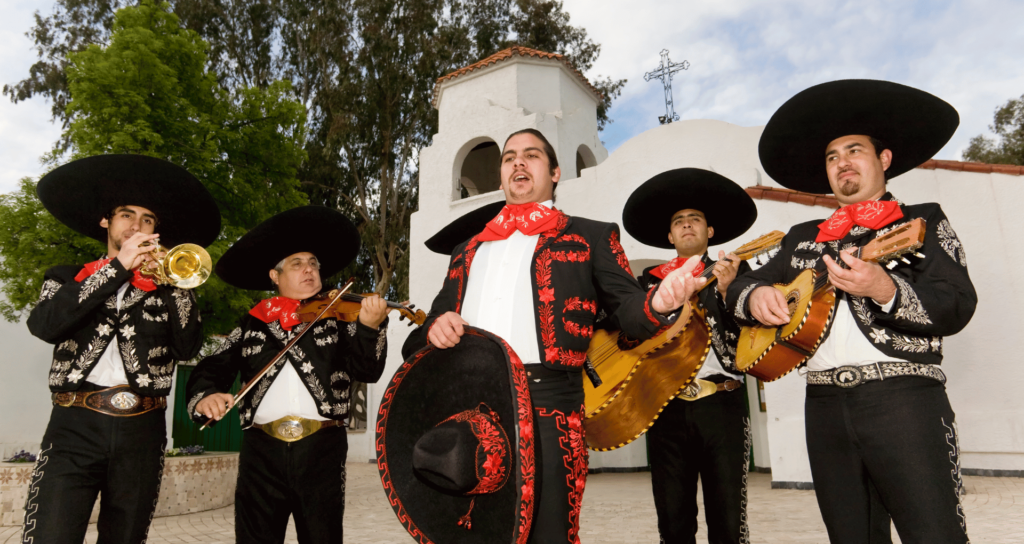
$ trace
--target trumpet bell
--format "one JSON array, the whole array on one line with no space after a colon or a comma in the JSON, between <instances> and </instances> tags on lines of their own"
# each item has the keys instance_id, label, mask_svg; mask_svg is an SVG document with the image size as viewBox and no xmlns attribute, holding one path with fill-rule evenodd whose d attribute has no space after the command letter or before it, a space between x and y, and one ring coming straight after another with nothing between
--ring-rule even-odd
<instances>
[{"instance_id":1,"label":"trumpet bell","mask_svg":"<svg viewBox=\"0 0 1024 544\"><path fill-rule=\"evenodd\" d=\"M202 285L209 277L212 270L212 260L204 248L195 244L182 244L170 249L161 264L169 284L182 289L191 289Z\"/></svg>"}]
</instances>

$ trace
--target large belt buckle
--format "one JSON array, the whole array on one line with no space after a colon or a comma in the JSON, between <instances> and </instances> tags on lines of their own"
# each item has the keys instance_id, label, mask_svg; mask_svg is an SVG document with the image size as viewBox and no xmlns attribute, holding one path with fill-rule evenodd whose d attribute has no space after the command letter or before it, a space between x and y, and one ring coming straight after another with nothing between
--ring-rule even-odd
<instances>
[{"instance_id":1,"label":"large belt buckle","mask_svg":"<svg viewBox=\"0 0 1024 544\"><path fill-rule=\"evenodd\" d=\"M134 408L139 402L139 398L135 393L128 390L124 390L116 393L110 397L109 402L112 407L120 411L128 411Z\"/></svg>"},{"instance_id":2,"label":"large belt buckle","mask_svg":"<svg viewBox=\"0 0 1024 544\"><path fill-rule=\"evenodd\" d=\"M295 416L286 416L264 427L270 435L280 440L287 442L294 442L312 434L320 429L320 422L315 420L310 420Z\"/></svg>"},{"instance_id":3,"label":"large belt buckle","mask_svg":"<svg viewBox=\"0 0 1024 544\"><path fill-rule=\"evenodd\" d=\"M59 406L64 407L71 407L77 397L77 392L71 391L73 392L59 392L54 394L54 403ZM67 399L66 401L63 399Z\"/></svg>"},{"instance_id":4,"label":"large belt buckle","mask_svg":"<svg viewBox=\"0 0 1024 544\"><path fill-rule=\"evenodd\" d=\"M852 388L858 386L864 382L864 376L862 371L856 366L843 366L834 370L832 376L832 380L835 385L844 388Z\"/></svg>"}]
</instances>

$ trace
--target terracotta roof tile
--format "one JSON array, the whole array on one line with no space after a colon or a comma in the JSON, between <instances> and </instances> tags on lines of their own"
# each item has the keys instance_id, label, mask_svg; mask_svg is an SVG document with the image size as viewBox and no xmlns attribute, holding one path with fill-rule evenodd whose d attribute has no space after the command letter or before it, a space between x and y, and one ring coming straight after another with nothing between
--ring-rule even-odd
<instances>
[{"instance_id":1,"label":"terracotta roof tile","mask_svg":"<svg viewBox=\"0 0 1024 544\"><path fill-rule=\"evenodd\" d=\"M831 195L821 195L781 188L765 186L754 186L744 189L752 198L756 199L795 203L812 206L820 206L835 209L839 207L838 201Z\"/></svg>"},{"instance_id":2,"label":"terracotta roof tile","mask_svg":"<svg viewBox=\"0 0 1024 544\"><path fill-rule=\"evenodd\" d=\"M476 70L481 69L513 57L514 55L561 61L580 81L586 87L600 100L603 96L577 69L573 67L563 55L555 53L550 53L520 46L514 46L498 52L484 59L448 74L437 79L433 92L432 105L437 109L440 93L441 84Z\"/></svg>"},{"instance_id":3,"label":"terracotta roof tile","mask_svg":"<svg viewBox=\"0 0 1024 544\"><path fill-rule=\"evenodd\" d=\"M1024 166L997 164L993 164L932 159L922 164L917 168L926 169L941 169L955 171L961 171L977 173L997 173L1002 174L1024 176Z\"/></svg>"}]
</instances>

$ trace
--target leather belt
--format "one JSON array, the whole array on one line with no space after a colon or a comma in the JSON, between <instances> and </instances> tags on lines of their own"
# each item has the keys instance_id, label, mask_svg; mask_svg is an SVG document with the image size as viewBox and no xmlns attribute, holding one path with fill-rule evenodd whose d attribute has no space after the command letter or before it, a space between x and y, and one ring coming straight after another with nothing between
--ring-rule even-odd
<instances>
[{"instance_id":1,"label":"leather belt","mask_svg":"<svg viewBox=\"0 0 1024 544\"><path fill-rule=\"evenodd\" d=\"M335 420L328 420L322 421L303 418L296 416L286 416L282 418L266 424L256 424L252 426L261 429L269 435L280 440L287 442L295 442L311 435L321 429L333 427L339 427L344 425L343 421Z\"/></svg>"},{"instance_id":2,"label":"leather belt","mask_svg":"<svg viewBox=\"0 0 1024 544\"><path fill-rule=\"evenodd\" d=\"M844 388L852 388L870 381L880 381L890 378L909 376L923 377L933 379L942 383L946 383L946 377L939 367L935 365L906 362L877 362L864 365L854 366L846 366L824 371L808 371L806 376L808 385L834 385Z\"/></svg>"},{"instance_id":3,"label":"leather belt","mask_svg":"<svg viewBox=\"0 0 1024 544\"><path fill-rule=\"evenodd\" d=\"M54 405L64 407L78 407L85 408L108 415L122 417L140 415L158 409L163 409L167 406L165 397L153 397L140 395L131 390L127 384L89 392L79 392L75 391L53 393L52 400Z\"/></svg>"},{"instance_id":4,"label":"leather belt","mask_svg":"<svg viewBox=\"0 0 1024 544\"><path fill-rule=\"evenodd\" d=\"M715 383L708 380L696 379L681 390L676 397L687 401L694 401L711 395L717 392L732 391L741 388L744 382L737 380L727 380L721 383Z\"/></svg>"}]
</instances>

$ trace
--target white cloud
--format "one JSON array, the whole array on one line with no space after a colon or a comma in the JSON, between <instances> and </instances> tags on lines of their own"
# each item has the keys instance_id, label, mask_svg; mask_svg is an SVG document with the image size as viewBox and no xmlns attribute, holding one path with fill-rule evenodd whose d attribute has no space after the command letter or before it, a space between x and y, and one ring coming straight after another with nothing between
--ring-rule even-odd
<instances>
[{"instance_id":1,"label":"white cloud","mask_svg":"<svg viewBox=\"0 0 1024 544\"><path fill-rule=\"evenodd\" d=\"M824 81L848 78L887 79L926 90L953 104L961 115L961 126L938 158L957 160L971 136L987 132L994 108L1024 93L1024 33L1019 31L1019 22L1024 16L1024 4L1005 0L897 2L878 0L839 3L807 0L688 2L656 1L564 0L573 24L585 26L591 38L602 45L602 55L590 73L630 79L611 113L614 122L601 137L612 150L628 138L655 126L664 109L660 81L643 82L643 74L658 67L660 49L669 48L673 61L689 60L691 68L676 75L673 82L676 111L683 119L710 118L747 126L764 124L779 105L798 91Z\"/></svg>"}]
</instances>

